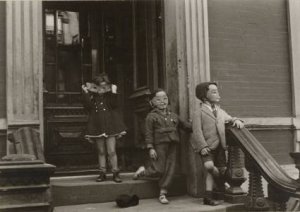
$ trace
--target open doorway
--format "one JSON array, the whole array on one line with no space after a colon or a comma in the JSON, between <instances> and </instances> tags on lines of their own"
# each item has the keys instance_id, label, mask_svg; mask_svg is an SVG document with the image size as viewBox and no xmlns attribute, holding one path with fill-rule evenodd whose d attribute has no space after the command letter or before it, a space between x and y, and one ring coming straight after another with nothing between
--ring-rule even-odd
<instances>
[{"instance_id":1,"label":"open doorway","mask_svg":"<svg viewBox=\"0 0 300 212\"><path fill-rule=\"evenodd\" d=\"M81 97L81 84L91 80L97 74L104 72L108 74L113 84L117 84L120 95L120 102L124 120L128 128L127 135L118 142L119 165L122 171L134 171L141 161L143 142L143 120L149 108L147 100L147 95L151 89L164 86L163 55L163 41L162 14L163 8L162 1L130 0L132 1L102 1L82 2L78 1L54 2L43 2L44 31L44 89L45 153L47 162L56 165L58 172L65 173L92 172L97 169L97 158L94 146L86 141L83 137L88 114L82 106Z\"/></svg>"}]
</instances>

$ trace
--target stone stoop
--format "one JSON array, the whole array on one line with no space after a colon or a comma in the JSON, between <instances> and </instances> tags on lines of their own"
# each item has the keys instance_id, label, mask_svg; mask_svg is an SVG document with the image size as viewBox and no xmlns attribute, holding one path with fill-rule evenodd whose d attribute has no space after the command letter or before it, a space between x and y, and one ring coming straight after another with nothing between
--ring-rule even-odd
<instances>
[{"instance_id":1,"label":"stone stoop","mask_svg":"<svg viewBox=\"0 0 300 212\"><path fill-rule=\"evenodd\" d=\"M203 200L200 198L195 198L185 195L183 196L177 196L168 198L170 203L166 205L163 205L158 202L157 198L145 199L140 200L138 205L136 206L125 208L118 208L115 202L98 203L77 205L67 206L60 206L54 208L54 212L106 212L154 212L152 211L166 212L170 211L171 212L241 212L246 211L243 204L236 204L224 203L217 206L213 206L203 205Z\"/></svg>"},{"instance_id":2,"label":"stone stoop","mask_svg":"<svg viewBox=\"0 0 300 212\"><path fill-rule=\"evenodd\" d=\"M0 211L11 212L48 212L52 211L51 199L50 190L50 185L49 181L50 177L54 172L55 168L53 165L43 163L43 161L36 160L34 161L0 161Z\"/></svg>"},{"instance_id":3,"label":"stone stoop","mask_svg":"<svg viewBox=\"0 0 300 212\"><path fill-rule=\"evenodd\" d=\"M131 195L135 194L139 196L140 199L144 199L157 197L159 193L158 185L156 180L132 180L132 173L128 174L124 173L121 176L123 183L115 183L112 179L112 175L108 175L108 179L103 182L95 182L97 175L82 176L70 177L57 177L51 178L52 203L54 207L56 206L75 205L91 203L101 203L114 201L118 195L123 194L127 194ZM179 175L175 177L172 188L169 192L170 196L186 195L186 181L183 175Z\"/></svg>"}]
</instances>

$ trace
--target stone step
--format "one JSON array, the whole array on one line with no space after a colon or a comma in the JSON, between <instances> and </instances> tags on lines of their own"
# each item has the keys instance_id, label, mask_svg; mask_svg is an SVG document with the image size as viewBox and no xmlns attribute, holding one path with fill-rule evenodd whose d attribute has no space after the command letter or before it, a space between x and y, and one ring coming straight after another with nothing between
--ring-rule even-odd
<instances>
[{"instance_id":1,"label":"stone step","mask_svg":"<svg viewBox=\"0 0 300 212\"><path fill-rule=\"evenodd\" d=\"M98 211L105 212L120 212L118 211L127 212L151 212L155 211L164 212L170 211L171 212L231 212L235 211L241 212L246 211L243 204L236 204L224 203L220 205L216 206L212 206L204 205L201 198L195 198L185 195L183 196L177 196L168 198L170 202L168 205L163 205L158 202L157 198L145 199L140 200L139 204L136 206L125 208L118 208L115 202L100 203L65 206L54 207L54 212L94 212Z\"/></svg>"},{"instance_id":2,"label":"stone step","mask_svg":"<svg viewBox=\"0 0 300 212\"><path fill-rule=\"evenodd\" d=\"M0 211L3 212L37 212L46 211L50 211L50 207L49 203L23 203L25 204L21 204L1 205L0 207Z\"/></svg>"},{"instance_id":3,"label":"stone step","mask_svg":"<svg viewBox=\"0 0 300 212\"><path fill-rule=\"evenodd\" d=\"M97 175L82 176L72 177L59 177L51 178L51 185L53 201L53 206L75 205L91 203L100 203L114 201L118 195L123 194L127 194L131 195L135 194L139 196L140 199L153 198L158 196L159 190L158 185L156 180L132 180L132 173L124 174L120 174L123 181L122 183L115 183L112 179L112 175L108 175L108 179L103 182L95 182ZM171 196L182 195L186 194L186 181L183 175L179 175L175 177L173 185L169 192Z\"/></svg>"}]
</instances>

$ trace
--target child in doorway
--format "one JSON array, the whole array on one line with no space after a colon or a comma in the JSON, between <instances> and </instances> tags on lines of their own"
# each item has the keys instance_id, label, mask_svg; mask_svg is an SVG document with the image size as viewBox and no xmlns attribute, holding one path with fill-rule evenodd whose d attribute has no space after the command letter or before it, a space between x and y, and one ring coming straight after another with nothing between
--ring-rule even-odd
<instances>
[{"instance_id":1,"label":"child in doorway","mask_svg":"<svg viewBox=\"0 0 300 212\"><path fill-rule=\"evenodd\" d=\"M163 89L159 89L150 94L150 103L153 108L151 112L147 115L145 123L145 139L150 158L151 158L151 165L146 168L142 166L136 171L134 175L134 179L137 179L142 176L149 177L159 177L159 185L160 189L159 200L160 203L165 204L170 203L166 197L169 188L174 176L175 170L177 149L179 142L178 126L191 132L191 124L180 121L178 115L172 112L168 109L169 101L167 94Z\"/></svg>"},{"instance_id":2,"label":"child in doorway","mask_svg":"<svg viewBox=\"0 0 300 212\"><path fill-rule=\"evenodd\" d=\"M217 84L213 82L204 82L196 86L196 96L201 102L195 111L193 123L193 134L192 145L195 151L201 155L205 168L208 172L206 178L206 190L204 200L204 204L211 205L217 205L222 203L212 198L212 192L214 183L225 192L224 180L226 168L226 157L225 152L226 148L225 131L225 123L230 123L238 128L243 128L244 126L242 121L229 115L223 110L221 109L219 104L220 100Z\"/></svg>"},{"instance_id":3,"label":"child in doorway","mask_svg":"<svg viewBox=\"0 0 300 212\"><path fill-rule=\"evenodd\" d=\"M99 182L106 180L106 152L109 158L112 169L113 176L113 180L118 183L122 182L119 173L117 157L116 150L116 140L126 133L126 127L122 120L119 110L118 105L118 101L117 86L110 83L108 76L105 74L101 74L95 78L92 83L87 83L82 86L83 93L85 105L89 112L89 117L87 125L87 133L84 137L89 141L96 144L97 149L98 153L99 169L100 172L98 177L95 181Z\"/></svg>"}]
</instances>

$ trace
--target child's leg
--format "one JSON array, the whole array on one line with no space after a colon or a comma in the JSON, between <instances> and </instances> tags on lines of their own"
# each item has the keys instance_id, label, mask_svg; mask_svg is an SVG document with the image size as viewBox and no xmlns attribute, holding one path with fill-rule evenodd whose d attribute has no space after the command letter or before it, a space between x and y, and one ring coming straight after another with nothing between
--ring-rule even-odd
<instances>
[{"instance_id":1,"label":"child's leg","mask_svg":"<svg viewBox=\"0 0 300 212\"><path fill-rule=\"evenodd\" d=\"M207 173L206 178L206 191L211 192L213 190L213 186L214 182L213 177L210 173Z\"/></svg>"},{"instance_id":2,"label":"child's leg","mask_svg":"<svg viewBox=\"0 0 300 212\"><path fill-rule=\"evenodd\" d=\"M219 175L219 169L215 166L213 161L211 160L206 161L204 162L204 166L208 173L214 177L218 177Z\"/></svg>"},{"instance_id":3,"label":"child's leg","mask_svg":"<svg viewBox=\"0 0 300 212\"><path fill-rule=\"evenodd\" d=\"M159 144L155 146L155 150L157 154L157 159L155 160L151 159L151 164L150 166L146 168L144 175L147 177L161 177L163 174L165 170L166 159L168 147L168 144L164 144Z\"/></svg>"},{"instance_id":4,"label":"child's leg","mask_svg":"<svg viewBox=\"0 0 300 212\"><path fill-rule=\"evenodd\" d=\"M160 153L166 155L165 168L164 168L162 176L159 182L159 185L162 191L166 193L171 184L172 183L175 172L176 163L177 155L177 144L171 143L167 146L168 148L164 150L166 152L162 153L164 152Z\"/></svg>"},{"instance_id":5,"label":"child's leg","mask_svg":"<svg viewBox=\"0 0 300 212\"><path fill-rule=\"evenodd\" d=\"M122 181L119 175L118 163L117 159L116 148L116 141L115 137L111 136L113 137L108 137L106 141L107 149L107 150L109 157L112 168L113 176L113 180L118 183L122 182Z\"/></svg>"},{"instance_id":6,"label":"child's leg","mask_svg":"<svg viewBox=\"0 0 300 212\"><path fill-rule=\"evenodd\" d=\"M137 179L142 176L147 177L160 177L163 175L165 168L166 154L168 146L168 144L159 144L155 146L155 150L157 154L157 159L155 160L151 159L150 162L151 162L149 166L145 168L144 166L139 167L139 168L135 173L133 177L133 179Z\"/></svg>"},{"instance_id":7,"label":"child's leg","mask_svg":"<svg viewBox=\"0 0 300 212\"><path fill-rule=\"evenodd\" d=\"M218 168L219 172L220 173L218 178L215 179L215 182L217 191L224 192L225 190L225 177L226 179L225 173L227 169L226 167L227 163L227 159L226 156L225 151L220 145L216 150L215 152L214 163L217 168Z\"/></svg>"},{"instance_id":8,"label":"child's leg","mask_svg":"<svg viewBox=\"0 0 300 212\"><path fill-rule=\"evenodd\" d=\"M160 203L165 204L169 203L168 199L166 197L169 188L173 180L174 174L175 174L176 160L177 148L177 144L171 143L169 144L165 144L159 148L157 152L159 157L163 158L162 164L160 168L161 168L162 175L160 180L159 181L160 192L159 199Z\"/></svg>"},{"instance_id":9,"label":"child's leg","mask_svg":"<svg viewBox=\"0 0 300 212\"><path fill-rule=\"evenodd\" d=\"M106 139L106 143L107 151L112 168L112 172L116 172L119 171L118 166L117 156L116 151L116 141L115 137L111 136Z\"/></svg>"},{"instance_id":10,"label":"child's leg","mask_svg":"<svg viewBox=\"0 0 300 212\"><path fill-rule=\"evenodd\" d=\"M220 174L218 169L214 164L214 163L210 158L206 158L206 161L204 162L204 166L208 173L207 172L206 181L206 189L205 193L204 204L211 205L216 205L220 204L220 202L212 198L212 193L214 182L214 178L220 177L219 176Z\"/></svg>"},{"instance_id":11,"label":"child's leg","mask_svg":"<svg viewBox=\"0 0 300 212\"><path fill-rule=\"evenodd\" d=\"M164 154L166 158L165 163L164 170L162 174L162 176L159 182L160 189L159 202L163 204L168 204L169 202L166 196L168 192L168 188L169 188L173 180L174 174L175 174L176 160L177 148L177 144L172 144L172 143L167 146L168 148L163 151L166 151L162 154Z\"/></svg>"},{"instance_id":12,"label":"child's leg","mask_svg":"<svg viewBox=\"0 0 300 212\"><path fill-rule=\"evenodd\" d=\"M96 143L98 155L99 168L100 172L104 172L105 174L106 170L106 153L105 140L102 138L97 138L96 141Z\"/></svg>"}]
</instances>

